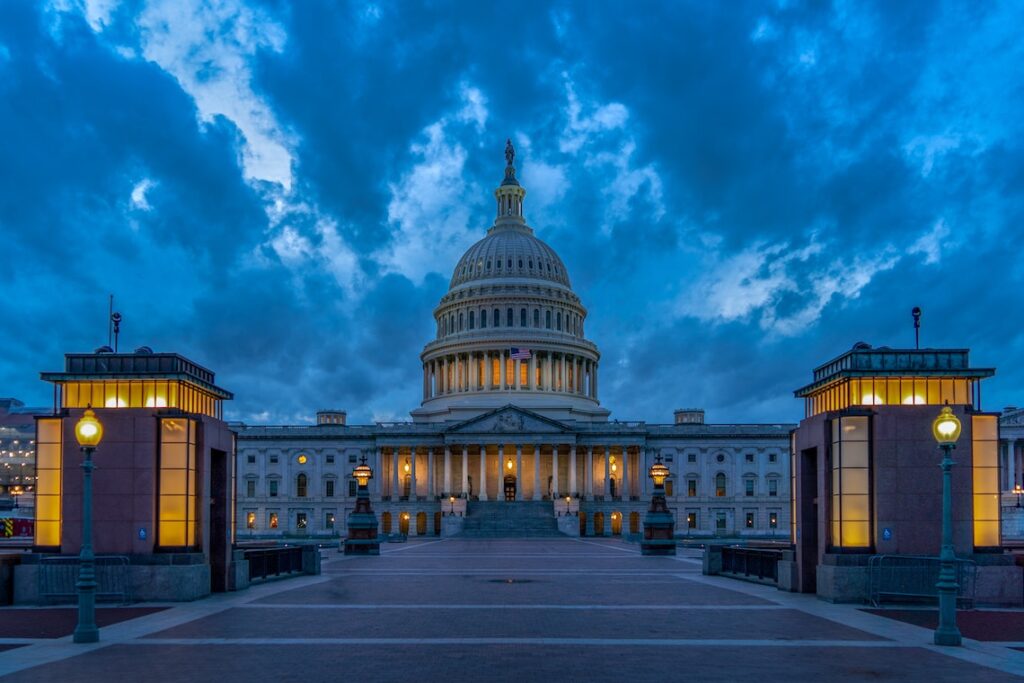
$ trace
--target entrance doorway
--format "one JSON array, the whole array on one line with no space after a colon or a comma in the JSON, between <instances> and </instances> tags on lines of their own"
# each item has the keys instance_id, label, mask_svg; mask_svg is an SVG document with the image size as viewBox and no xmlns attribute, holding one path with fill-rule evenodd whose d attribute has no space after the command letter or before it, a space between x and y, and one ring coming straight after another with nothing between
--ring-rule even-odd
<instances>
[{"instance_id":1,"label":"entrance doorway","mask_svg":"<svg viewBox=\"0 0 1024 683\"><path fill-rule=\"evenodd\" d=\"M587 536L587 514L581 510L578 514L579 518L579 532L580 536Z\"/></svg>"},{"instance_id":2,"label":"entrance doorway","mask_svg":"<svg viewBox=\"0 0 1024 683\"><path fill-rule=\"evenodd\" d=\"M515 501L516 499L517 478L513 475L506 475L504 478L504 500L508 502Z\"/></svg>"},{"instance_id":3,"label":"entrance doorway","mask_svg":"<svg viewBox=\"0 0 1024 683\"><path fill-rule=\"evenodd\" d=\"M418 512L416 519L416 532L418 536L425 536L427 532L427 516L425 512Z\"/></svg>"},{"instance_id":4,"label":"entrance doorway","mask_svg":"<svg viewBox=\"0 0 1024 683\"><path fill-rule=\"evenodd\" d=\"M622 529L622 516L620 512L613 512L611 515L611 531L612 535L621 535Z\"/></svg>"},{"instance_id":5,"label":"entrance doorway","mask_svg":"<svg viewBox=\"0 0 1024 683\"><path fill-rule=\"evenodd\" d=\"M604 536L604 512L595 512L593 520L594 528L594 536Z\"/></svg>"},{"instance_id":6,"label":"entrance doorway","mask_svg":"<svg viewBox=\"0 0 1024 683\"><path fill-rule=\"evenodd\" d=\"M434 535L437 536L441 535L442 519L442 512L436 511L434 514Z\"/></svg>"},{"instance_id":7,"label":"entrance doorway","mask_svg":"<svg viewBox=\"0 0 1024 683\"><path fill-rule=\"evenodd\" d=\"M229 532L231 525L230 514L233 504L230 481L231 476L228 466L227 455L223 450L210 449L210 562L211 592L224 592L228 590L228 573L230 541Z\"/></svg>"},{"instance_id":8,"label":"entrance doorway","mask_svg":"<svg viewBox=\"0 0 1024 683\"><path fill-rule=\"evenodd\" d=\"M640 534L640 516L639 512L634 511L630 513L629 522L629 534Z\"/></svg>"},{"instance_id":9,"label":"entrance doorway","mask_svg":"<svg viewBox=\"0 0 1024 683\"><path fill-rule=\"evenodd\" d=\"M409 532L410 522L410 514L406 512L400 514L399 521L399 533L404 536L408 536Z\"/></svg>"},{"instance_id":10,"label":"entrance doorway","mask_svg":"<svg viewBox=\"0 0 1024 683\"><path fill-rule=\"evenodd\" d=\"M799 580L800 592L816 592L816 570L819 559L819 543L818 534L820 509L817 496L818 476L818 456L817 447L801 451L801 469L796 485L799 491L796 513L798 517L797 524L798 537L796 541L800 576ZM826 463L825 472L830 471Z\"/></svg>"},{"instance_id":11,"label":"entrance doorway","mask_svg":"<svg viewBox=\"0 0 1024 683\"><path fill-rule=\"evenodd\" d=\"M388 511L384 511L381 516L381 525L382 533L386 534L391 533L392 525L392 514Z\"/></svg>"}]
</instances>

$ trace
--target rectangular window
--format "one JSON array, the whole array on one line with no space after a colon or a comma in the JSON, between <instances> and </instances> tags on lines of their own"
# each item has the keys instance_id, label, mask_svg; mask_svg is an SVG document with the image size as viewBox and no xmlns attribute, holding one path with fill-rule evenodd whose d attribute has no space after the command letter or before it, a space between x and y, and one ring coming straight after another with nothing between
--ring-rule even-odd
<instances>
[{"instance_id":1,"label":"rectangular window","mask_svg":"<svg viewBox=\"0 0 1024 683\"><path fill-rule=\"evenodd\" d=\"M778 514L775 512L770 512L769 515L769 527L772 529L776 529L778 525Z\"/></svg>"},{"instance_id":2,"label":"rectangular window","mask_svg":"<svg viewBox=\"0 0 1024 683\"><path fill-rule=\"evenodd\" d=\"M687 497L696 497L697 493L697 481L691 478L687 480Z\"/></svg>"},{"instance_id":3,"label":"rectangular window","mask_svg":"<svg viewBox=\"0 0 1024 683\"><path fill-rule=\"evenodd\" d=\"M269 497L277 497L278 493L279 481L276 479L272 479L268 481L269 491Z\"/></svg>"},{"instance_id":4,"label":"rectangular window","mask_svg":"<svg viewBox=\"0 0 1024 683\"><path fill-rule=\"evenodd\" d=\"M973 505L974 546L981 548L998 547L1000 543L1000 493L999 482L998 429L997 417L992 415L972 415Z\"/></svg>"},{"instance_id":5,"label":"rectangular window","mask_svg":"<svg viewBox=\"0 0 1024 683\"><path fill-rule=\"evenodd\" d=\"M769 454L769 462L772 463L776 463L777 461L777 454L773 452Z\"/></svg>"},{"instance_id":6,"label":"rectangular window","mask_svg":"<svg viewBox=\"0 0 1024 683\"><path fill-rule=\"evenodd\" d=\"M868 548L872 546L871 533L869 447L869 418L864 416L836 418L832 423L831 542L833 546L848 548Z\"/></svg>"},{"instance_id":7,"label":"rectangular window","mask_svg":"<svg viewBox=\"0 0 1024 683\"><path fill-rule=\"evenodd\" d=\"M754 479L746 479L744 483L745 485L745 495L749 497L754 496Z\"/></svg>"},{"instance_id":8,"label":"rectangular window","mask_svg":"<svg viewBox=\"0 0 1024 683\"><path fill-rule=\"evenodd\" d=\"M332 530L335 528L335 512L327 512L325 515L325 529Z\"/></svg>"},{"instance_id":9,"label":"rectangular window","mask_svg":"<svg viewBox=\"0 0 1024 683\"><path fill-rule=\"evenodd\" d=\"M269 512L268 527L271 529L278 529L278 512Z\"/></svg>"},{"instance_id":10,"label":"rectangular window","mask_svg":"<svg viewBox=\"0 0 1024 683\"><path fill-rule=\"evenodd\" d=\"M748 452L745 456L745 461L748 463L753 463L754 461L754 454Z\"/></svg>"},{"instance_id":11,"label":"rectangular window","mask_svg":"<svg viewBox=\"0 0 1024 683\"><path fill-rule=\"evenodd\" d=\"M696 454L694 453L689 453L687 457L688 463L696 463Z\"/></svg>"},{"instance_id":12,"label":"rectangular window","mask_svg":"<svg viewBox=\"0 0 1024 683\"><path fill-rule=\"evenodd\" d=\"M196 424L194 420L175 418L161 418L160 424L158 544L163 547L191 547L197 543L196 497L197 491L196 462Z\"/></svg>"},{"instance_id":13,"label":"rectangular window","mask_svg":"<svg viewBox=\"0 0 1024 683\"><path fill-rule=\"evenodd\" d=\"M778 480L773 478L768 480L768 496L778 496Z\"/></svg>"},{"instance_id":14,"label":"rectangular window","mask_svg":"<svg viewBox=\"0 0 1024 683\"><path fill-rule=\"evenodd\" d=\"M665 463L669 463L673 462L673 460L674 456L671 454L666 454L664 458Z\"/></svg>"},{"instance_id":15,"label":"rectangular window","mask_svg":"<svg viewBox=\"0 0 1024 683\"><path fill-rule=\"evenodd\" d=\"M745 512L745 528L749 529L753 529L755 524L755 512Z\"/></svg>"},{"instance_id":16,"label":"rectangular window","mask_svg":"<svg viewBox=\"0 0 1024 683\"><path fill-rule=\"evenodd\" d=\"M256 460L256 455L251 453L247 455L247 463L250 464L255 464Z\"/></svg>"},{"instance_id":17,"label":"rectangular window","mask_svg":"<svg viewBox=\"0 0 1024 683\"><path fill-rule=\"evenodd\" d=\"M357 455L353 454L350 454L348 460L350 464L355 464L357 461Z\"/></svg>"},{"instance_id":18,"label":"rectangular window","mask_svg":"<svg viewBox=\"0 0 1024 683\"><path fill-rule=\"evenodd\" d=\"M271 454L269 457L269 463L272 464L278 464L279 460L279 456L276 454Z\"/></svg>"},{"instance_id":19,"label":"rectangular window","mask_svg":"<svg viewBox=\"0 0 1024 683\"><path fill-rule=\"evenodd\" d=\"M687 529L697 529L697 512L687 512Z\"/></svg>"},{"instance_id":20,"label":"rectangular window","mask_svg":"<svg viewBox=\"0 0 1024 683\"><path fill-rule=\"evenodd\" d=\"M299 530L305 530L308 525L308 518L307 513L303 512L297 512L296 515L296 528Z\"/></svg>"},{"instance_id":21,"label":"rectangular window","mask_svg":"<svg viewBox=\"0 0 1024 683\"><path fill-rule=\"evenodd\" d=\"M256 481L253 479L247 479L246 482L246 496L250 498L255 497L256 493L255 494Z\"/></svg>"},{"instance_id":22,"label":"rectangular window","mask_svg":"<svg viewBox=\"0 0 1024 683\"><path fill-rule=\"evenodd\" d=\"M335 494L335 480L331 479L327 479L325 482L325 497L333 497Z\"/></svg>"},{"instance_id":23,"label":"rectangular window","mask_svg":"<svg viewBox=\"0 0 1024 683\"><path fill-rule=\"evenodd\" d=\"M335 464L335 457L333 454L329 454L325 456L326 465L327 464Z\"/></svg>"},{"instance_id":24,"label":"rectangular window","mask_svg":"<svg viewBox=\"0 0 1024 683\"><path fill-rule=\"evenodd\" d=\"M727 527L727 514L723 511L716 511L716 531L725 531Z\"/></svg>"},{"instance_id":25,"label":"rectangular window","mask_svg":"<svg viewBox=\"0 0 1024 683\"><path fill-rule=\"evenodd\" d=\"M357 481L353 479L349 481L348 494L349 497L357 497L357 487L358 486Z\"/></svg>"},{"instance_id":26,"label":"rectangular window","mask_svg":"<svg viewBox=\"0 0 1024 683\"><path fill-rule=\"evenodd\" d=\"M255 511L248 511L246 514L246 523L247 529L255 529L256 523L256 515Z\"/></svg>"},{"instance_id":27,"label":"rectangular window","mask_svg":"<svg viewBox=\"0 0 1024 683\"><path fill-rule=\"evenodd\" d=\"M59 418L49 418L37 420L36 449L35 524L35 546L57 548L61 545L62 499L62 430L63 420Z\"/></svg>"}]
</instances>

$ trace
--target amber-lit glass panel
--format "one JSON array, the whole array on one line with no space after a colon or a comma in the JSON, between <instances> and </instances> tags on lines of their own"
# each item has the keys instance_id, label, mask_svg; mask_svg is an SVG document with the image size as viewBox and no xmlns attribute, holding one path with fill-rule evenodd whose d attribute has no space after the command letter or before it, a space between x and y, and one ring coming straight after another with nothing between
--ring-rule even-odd
<instances>
[{"instance_id":1,"label":"amber-lit glass panel","mask_svg":"<svg viewBox=\"0 0 1024 683\"><path fill-rule=\"evenodd\" d=\"M528 363L521 361L520 364L520 385L525 387L528 383L529 377L529 368Z\"/></svg>"},{"instance_id":2,"label":"amber-lit glass panel","mask_svg":"<svg viewBox=\"0 0 1024 683\"><path fill-rule=\"evenodd\" d=\"M510 358L506 358L506 383L510 385L514 384L515 371L514 367L515 361Z\"/></svg>"},{"instance_id":3,"label":"amber-lit glass panel","mask_svg":"<svg viewBox=\"0 0 1024 683\"><path fill-rule=\"evenodd\" d=\"M160 420L160 478L158 508L158 544L163 547L189 547L196 545L196 488L196 423L192 420L177 418L165 418Z\"/></svg>"},{"instance_id":4,"label":"amber-lit glass panel","mask_svg":"<svg viewBox=\"0 0 1024 683\"><path fill-rule=\"evenodd\" d=\"M491 359L490 368L491 375L490 376L489 386L494 386L498 385L500 377L500 360L497 356Z\"/></svg>"},{"instance_id":5,"label":"amber-lit glass panel","mask_svg":"<svg viewBox=\"0 0 1024 683\"><path fill-rule=\"evenodd\" d=\"M997 417L990 415L974 415L972 419L973 503L974 547L997 547L1001 544L1000 529L998 436Z\"/></svg>"},{"instance_id":6,"label":"amber-lit glass panel","mask_svg":"<svg viewBox=\"0 0 1024 683\"><path fill-rule=\"evenodd\" d=\"M542 362L538 359L535 365L535 388L543 388L542 377Z\"/></svg>"},{"instance_id":7,"label":"amber-lit glass panel","mask_svg":"<svg viewBox=\"0 0 1024 683\"><path fill-rule=\"evenodd\" d=\"M868 431L869 427L869 418L865 416L854 416L837 419L832 422L832 494L830 514L833 546L848 548L867 548L871 546L870 470ZM897 380L894 391L899 392L899 384ZM886 392L890 387L889 382L885 382Z\"/></svg>"},{"instance_id":8,"label":"amber-lit glass panel","mask_svg":"<svg viewBox=\"0 0 1024 683\"><path fill-rule=\"evenodd\" d=\"M36 519L35 530L35 545L43 547L57 547L61 546L62 498L62 420L58 418L37 419L36 448L36 470L37 478L35 492Z\"/></svg>"}]
</instances>

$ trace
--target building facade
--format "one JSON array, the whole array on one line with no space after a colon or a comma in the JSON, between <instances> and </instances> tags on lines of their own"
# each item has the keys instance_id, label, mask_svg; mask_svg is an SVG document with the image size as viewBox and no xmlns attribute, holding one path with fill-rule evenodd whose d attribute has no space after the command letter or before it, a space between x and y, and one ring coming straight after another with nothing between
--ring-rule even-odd
<instances>
[{"instance_id":1,"label":"building facade","mask_svg":"<svg viewBox=\"0 0 1024 683\"><path fill-rule=\"evenodd\" d=\"M526 192L515 176L514 151L508 144L504 179L494 193L497 213L493 227L456 263L448 290L433 312L437 332L421 353L422 400L409 421L350 426L343 411L321 411L312 426L253 426L238 424L238 538L284 536L343 536L345 519L355 504L354 466L364 455L376 474L369 487L384 533L441 534L443 517L472 516L486 501L507 504L547 501L563 532L590 535L637 533L653 488L646 473L659 453L673 473L667 487L669 506L675 509L678 533L695 536L789 536L789 433L793 425L705 424L703 410L679 410L668 424L610 420L610 411L599 403L600 351L585 335L587 309L572 288L566 267L553 249L536 237L522 215Z\"/></svg>"}]
</instances>

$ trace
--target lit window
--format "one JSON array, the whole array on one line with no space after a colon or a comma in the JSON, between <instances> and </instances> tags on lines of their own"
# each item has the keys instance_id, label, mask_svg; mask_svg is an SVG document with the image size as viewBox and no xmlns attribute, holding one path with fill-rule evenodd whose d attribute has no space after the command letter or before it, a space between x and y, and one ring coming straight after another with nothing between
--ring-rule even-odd
<instances>
[{"instance_id":1,"label":"lit window","mask_svg":"<svg viewBox=\"0 0 1024 683\"><path fill-rule=\"evenodd\" d=\"M723 497L727 495L726 490L726 477L724 473L720 473L716 475L715 479L716 497Z\"/></svg>"},{"instance_id":2,"label":"lit window","mask_svg":"<svg viewBox=\"0 0 1024 683\"><path fill-rule=\"evenodd\" d=\"M772 511L769 515L769 527L773 529L777 528L778 524L778 514Z\"/></svg>"},{"instance_id":3,"label":"lit window","mask_svg":"<svg viewBox=\"0 0 1024 683\"><path fill-rule=\"evenodd\" d=\"M255 529L256 521L256 513L253 511L248 511L246 517L246 524L248 529Z\"/></svg>"},{"instance_id":4,"label":"lit window","mask_svg":"<svg viewBox=\"0 0 1024 683\"><path fill-rule=\"evenodd\" d=\"M272 511L269 515L269 522L268 526L272 529L278 529L278 513Z\"/></svg>"},{"instance_id":5,"label":"lit window","mask_svg":"<svg viewBox=\"0 0 1024 683\"><path fill-rule=\"evenodd\" d=\"M307 513L303 512L297 512L296 515L296 525L297 529L303 530L307 528L308 524L308 520Z\"/></svg>"},{"instance_id":6,"label":"lit window","mask_svg":"<svg viewBox=\"0 0 1024 683\"><path fill-rule=\"evenodd\" d=\"M688 512L687 515L687 527L690 529L697 529L697 512Z\"/></svg>"},{"instance_id":7,"label":"lit window","mask_svg":"<svg viewBox=\"0 0 1024 683\"><path fill-rule=\"evenodd\" d=\"M335 513L331 512L327 512L325 516L325 529L335 529Z\"/></svg>"},{"instance_id":8,"label":"lit window","mask_svg":"<svg viewBox=\"0 0 1024 683\"><path fill-rule=\"evenodd\" d=\"M750 529L754 528L755 518L755 513L751 512L747 512L745 516L745 527Z\"/></svg>"}]
</instances>

